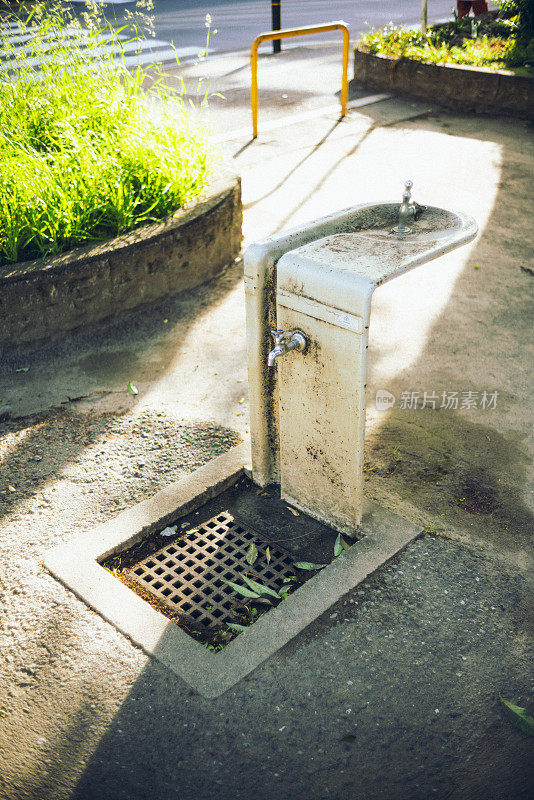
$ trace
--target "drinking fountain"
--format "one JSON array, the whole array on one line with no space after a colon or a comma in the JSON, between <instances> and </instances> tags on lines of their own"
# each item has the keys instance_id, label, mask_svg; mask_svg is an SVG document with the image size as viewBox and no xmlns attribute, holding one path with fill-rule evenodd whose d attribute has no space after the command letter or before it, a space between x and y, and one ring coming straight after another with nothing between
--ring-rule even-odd
<instances>
[{"instance_id":1,"label":"drinking fountain","mask_svg":"<svg viewBox=\"0 0 534 800\"><path fill-rule=\"evenodd\" d=\"M356 206L251 245L245 253L245 279L253 480L260 486L279 484L282 500L350 537L361 522L363 505L363 465L368 336L372 293L378 286L473 239L478 229L471 216L431 206L420 206L411 199L412 181L406 181L401 203L367 204Z\"/></svg>"}]
</instances>

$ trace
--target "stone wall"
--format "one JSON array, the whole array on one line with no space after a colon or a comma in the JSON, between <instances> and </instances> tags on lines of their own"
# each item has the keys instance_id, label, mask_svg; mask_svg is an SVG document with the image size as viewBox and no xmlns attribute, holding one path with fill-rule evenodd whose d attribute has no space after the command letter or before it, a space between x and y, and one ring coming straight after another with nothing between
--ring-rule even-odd
<instances>
[{"instance_id":1,"label":"stone wall","mask_svg":"<svg viewBox=\"0 0 534 800\"><path fill-rule=\"evenodd\" d=\"M354 55L354 82L373 89L407 95L437 103L441 106L459 111L510 115L526 119L534 119L534 77L515 74L509 71L493 71L481 68L452 65L435 65L407 59L397 59L379 54L373 55L355 49Z\"/></svg>"},{"instance_id":2,"label":"stone wall","mask_svg":"<svg viewBox=\"0 0 534 800\"><path fill-rule=\"evenodd\" d=\"M54 258L0 266L0 351L14 348L23 343L57 339L64 333L84 325L117 318L125 312L196 286L214 277L238 255L241 245L242 208L240 179L234 175L226 175L217 179L205 193L187 209L180 210L163 222L135 230L105 243L76 249Z\"/></svg>"}]
</instances>

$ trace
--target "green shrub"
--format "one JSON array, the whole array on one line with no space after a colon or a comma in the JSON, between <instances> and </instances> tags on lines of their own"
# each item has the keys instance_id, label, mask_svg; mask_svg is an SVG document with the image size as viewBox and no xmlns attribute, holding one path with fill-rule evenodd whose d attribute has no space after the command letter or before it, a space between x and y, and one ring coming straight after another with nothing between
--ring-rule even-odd
<instances>
[{"instance_id":1,"label":"green shrub","mask_svg":"<svg viewBox=\"0 0 534 800\"><path fill-rule=\"evenodd\" d=\"M423 35L420 30L408 30L389 24L378 30L373 29L359 41L360 48L372 53L380 53L398 58L407 58L440 64L450 63L493 68L520 67L532 68L534 64L534 0L501 0L498 16L487 14L475 19L468 17L460 19L456 16L450 22L429 28L427 34Z\"/></svg>"},{"instance_id":2,"label":"green shrub","mask_svg":"<svg viewBox=\"0 0 534 800\"><path fill-rule=\"evenodd\" d=\"M499 0L499 15L502 19L510 21L516 32L516 36L520 43L524 44L534 38L534 2L531 0Z\"/></svg>"},{"instance_id":3,"label":"green shrub","mask_svg":"<svg viewBox=\"0 0 534 800\"><path fill-rule=\"evenodd\" d=\"M508 25L512 33L511 45L508 49L505 60L507 66L514 67L526 65L534 65L534 0L499 0L499 15Z\"/></svg>"},{"instance_id":4,"label":"green shrub","mask_svg":"<svg viewBox=\"0 0 534 800\"><path fill-rule=\"evenodd\" d=\"M6 36L2 40L3 56L14 56L14 69L0 73L0 264L48 256L84 244L110 238L144 224L164 218L199 194L207 183L216 160L207 130L181 93L165 87L162 75L143 67L130 72L113 61L109 45L119 46L139 32L134 28L115 31L92 9L83 26L62 9L40 9L18 25L30 36L22 52L15 55Z\"/></svg>"},{"instance_id":5,"label":"green shrub","mask_svg":"<svg viewBox=\"0 0 534 800\"><path fill-rule=\"evenodd\" d=\"M378 30L372 30L360 40L360 46L372 54L380 53L398 58L409 58L437 64L454 63L475 66L488 66L496 69L503 66L508 45L506 41L497 37L479 36L475 38L448 35L448 29L444 31L430 29L425 36L418 30L406 30L390 24Z\"/></svg>"}]
</instances>

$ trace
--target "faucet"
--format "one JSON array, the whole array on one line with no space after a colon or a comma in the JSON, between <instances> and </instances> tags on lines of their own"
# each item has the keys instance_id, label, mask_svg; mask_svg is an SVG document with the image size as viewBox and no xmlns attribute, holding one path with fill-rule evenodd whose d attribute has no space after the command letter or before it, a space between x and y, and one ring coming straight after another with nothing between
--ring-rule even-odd
<instances>
[{"instance_id":1,"label":"faucet","mask_svg":"<svg viewBox=\"0 0 534 800\"><path fill-rule=\"evenodd\" d=\"M292 350L304 351L307 341L304 335L299 330L289 331L278 330L270 332L274 339L275 347L268 353L268 367L274 366L276 358Z\"/></svg>"},{"instance_id":2,"label":"faucet","mask_svg":"<svg viewBox=\"0 0 534 800\"><path fill-rule=\"evenodd\" d=\"M402 196L402 202L399 208L399 217L398 226L393 228L393 232L400 234L405 234L410 233L411 229L406 223L412 219L415 221L419 219L427 207L419 205L411 199L411 191L413 184L412 180L407 180L404 185L405 189Z\"/></svg>"}]
</instances>

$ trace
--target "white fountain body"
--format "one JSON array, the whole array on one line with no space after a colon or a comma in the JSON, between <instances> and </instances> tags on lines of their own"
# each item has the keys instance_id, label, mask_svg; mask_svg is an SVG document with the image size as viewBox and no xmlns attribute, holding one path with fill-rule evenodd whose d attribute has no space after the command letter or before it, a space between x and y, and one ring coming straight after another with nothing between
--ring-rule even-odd
<instances>
[{"instance_id":1,"label":"white fountain body","mask_svg":"<svg viewBox=\"0 0 534 800\"><path fill-rule=\"evenodd\" d=\"M429 206L418 220L410 220L410 227L399 224L399 204L359 205L253 245L245 253L245 274L253 479L258 485L279 484L282 498L311 516L350 536L360 523L363 509L363 460L368 337L371 299L376 287L473 239L478 229L470 216ZM282 353L272 351L271 330L303 334L306 346Z\"/></svg>"}]
</instances>

